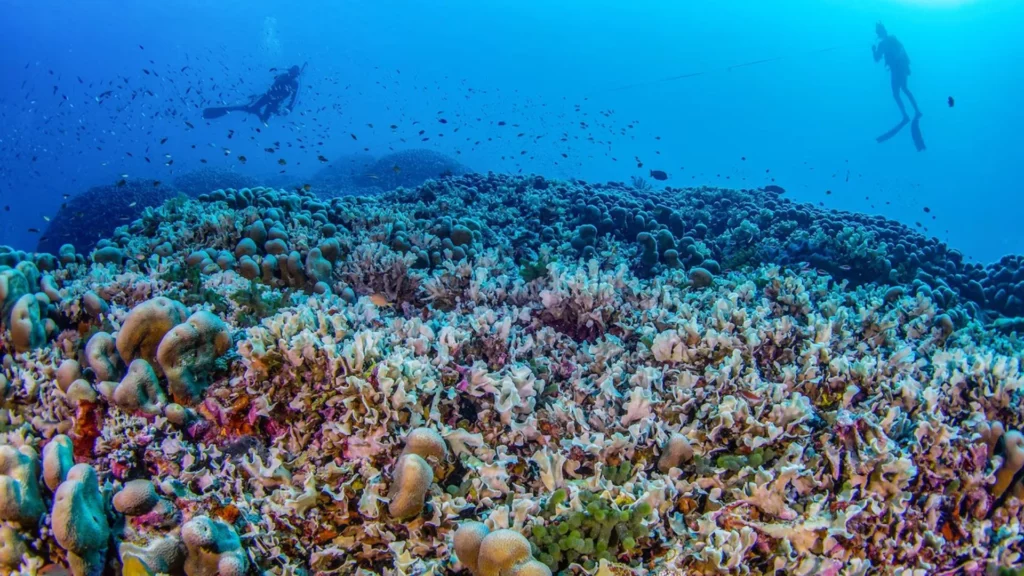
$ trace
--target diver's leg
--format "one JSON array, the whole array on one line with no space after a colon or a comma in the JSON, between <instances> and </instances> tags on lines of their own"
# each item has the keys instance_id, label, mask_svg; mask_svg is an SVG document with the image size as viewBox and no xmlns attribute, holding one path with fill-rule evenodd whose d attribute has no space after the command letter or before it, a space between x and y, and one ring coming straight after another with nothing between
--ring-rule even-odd
<instances>
[{"instance_id":1,"label":"diver's leg","mask_svg":"<svg viewBox=\"0 0 1024 576\"><path fill-rule=\"evenodd\" d=\"M261 121L266 124L270 117L278 112L279 107L280 103L278 100L271 100L267 105L265 109L260 116Z\"/></svg>"},{"instance_id":2,"label":"diver's leg","mask_svg":"<svg viewBox=\"0 0 1024 576\"><path fill-rule=\"evenodd\" d=\"M251 103L245 107L245 111L257 115L262 116L261 109L266 105L270 98L265 94L263 96Z\"/></svg>"},{"instance_id":3,"label":"diver's leg","mask_svg":"<svg viewBox=\"0 0 1024 576\"><path fill-rule=\"evenodd\" d=\"M899 76L894 73L891 78L891 82L892 94L903 117L904 121L908 120L908 116L906 112L905 107L900 96L900 91L902 86L905 85L905 79L901 80Z\"/></svg>"},{"instance_id":4,"label":"diver's leg","mask_svg":"<svg viewBox=\"0 0 1024 576\"><path fill-rule=\"evenodd\" d=\"M915 116L920 116L922 115L919 108L913 95L910 91L907 85L906 79L905 78L902 84L902 88L903 92L907 95L908 99L913 107L915 111Z\"/></svg>"}]
</instances>

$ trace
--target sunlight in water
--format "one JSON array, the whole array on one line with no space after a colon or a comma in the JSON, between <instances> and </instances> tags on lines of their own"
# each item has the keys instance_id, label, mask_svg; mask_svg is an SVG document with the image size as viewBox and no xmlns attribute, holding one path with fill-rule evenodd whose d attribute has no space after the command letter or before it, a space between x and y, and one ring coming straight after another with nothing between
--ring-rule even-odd
<instances>
[{"instance_id":1,"label":"sunlight in water","mask_svg":"<svg viewBox=\"0 0 1024 576\"><path fill-rule=\"evenodd\" d=\"M921 7L930 8L957 8L977 3L979 0L895 0L901 4L908 4Z\"/></svg>"}]
</instances>

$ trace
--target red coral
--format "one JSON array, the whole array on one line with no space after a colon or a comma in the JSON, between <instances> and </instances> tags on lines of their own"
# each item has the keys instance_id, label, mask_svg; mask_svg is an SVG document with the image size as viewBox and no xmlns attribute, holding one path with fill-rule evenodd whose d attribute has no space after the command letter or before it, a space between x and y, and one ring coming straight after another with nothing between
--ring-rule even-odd
<instances>
[{"instance_id":1,"label":"red coral","mask_svg":"<svg viewBox=\"0 0 1024 576\"><path fill-rule=\"evenodd\" d=\"M73 452L76 460L80 461L92 459L97 438L101 435L104 415L102 406L97 403L83 401L78 404L72 430L70 435L73 443Z\"/></svg>"}]
</instances>

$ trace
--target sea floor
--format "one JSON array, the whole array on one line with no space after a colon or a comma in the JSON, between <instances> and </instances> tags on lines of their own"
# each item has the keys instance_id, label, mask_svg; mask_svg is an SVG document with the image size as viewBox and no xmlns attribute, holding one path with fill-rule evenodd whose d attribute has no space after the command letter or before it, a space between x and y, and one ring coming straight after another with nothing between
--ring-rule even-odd
<instances>
[{"instance_id":1,"label":"sea floor","mask_svg":"<svg viewBox=\"0 0 1024 576\"><path fill-rule=\"evenodd\" d=\"M468 173L377 196L323 199L311 193L255 187L173 199L119 229L88 255L66 246L53 256L0 249L0 397L0 574L455 574L526 576L540 574L989 574L1020 567L1024 442L1015 275L1024 270L1013 257L987 267L967 265L956 251L880 218L820 210L786 201L781 190L650 189Z\"/></svg>"}]
</instances>

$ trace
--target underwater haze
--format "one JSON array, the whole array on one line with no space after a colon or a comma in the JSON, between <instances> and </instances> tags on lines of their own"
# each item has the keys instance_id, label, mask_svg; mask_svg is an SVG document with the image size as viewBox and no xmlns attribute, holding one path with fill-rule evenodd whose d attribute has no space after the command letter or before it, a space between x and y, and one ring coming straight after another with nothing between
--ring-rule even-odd
<instances>
[{"instance_id":1,"label":"underwater haze","mask_svg":"<svg viewBox=\"0 0 1024 576\"><path fill-rule=\"evenodd\" d=\"M1021 192L1024 3L1015 0L437 1L0 1L0 576L443 576L661 576L730 574L1024 576L1024 202Z\"/></svg>"},{"instance_id":2,"label":"underwater haze","mask_svg":"<svg viewBox=\"0 0 1024 576\"><path fill-rule=\"evenodd\" d=\"M288 161L284 173L300 182L319 168L318 154L332 160L365 151L377 157L393 149L426 148L452 156L473 169L600 181L647 177L650 169L666 171L672 186L708 185L751 188L774 182L795 199L891 217L935 236L983 263L1024 249L1016 220L1024 207L1016 168L1023 150L1018 135L1024 114L1015 101L1024 88L1020 46L1014 24L1024 18L1024 7L1011 1L906 1L882 2L732 2L718 6L663 2L441 2L238 2L112 3L4 2L0 161L4 212L0 242L33 249L41 231L66 195L119 181L121 176L166 182L189 170L212 166L258 177L280 173L279 158ZM874 139L901 118L890 96L888 72L869 54L879 19L902 41L911 59L910 85L920 104L927 151L917 152L907 130L881 145ZM273 78L272 68L308 63L296 116L277 119L255 136L253 117L203 123L199 107L239 101L263 90ZM280 142L280 154L263 152Z\"/></svg>"}]
</instances>

